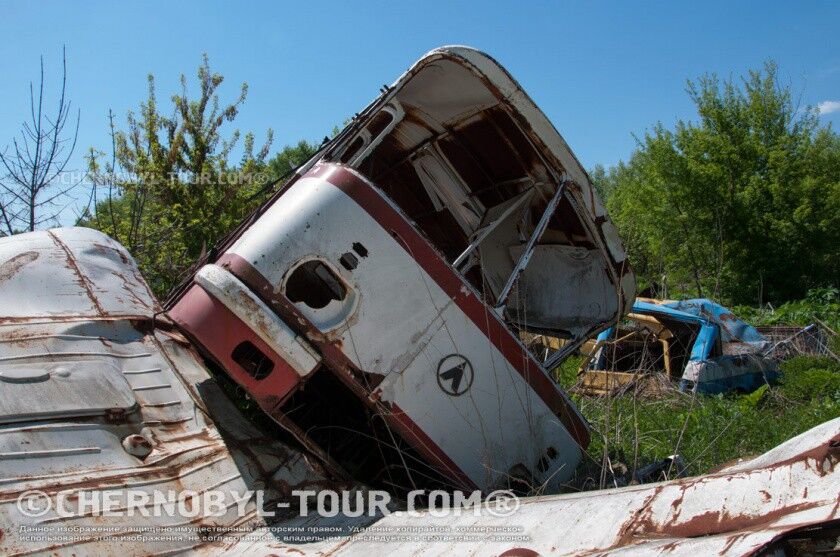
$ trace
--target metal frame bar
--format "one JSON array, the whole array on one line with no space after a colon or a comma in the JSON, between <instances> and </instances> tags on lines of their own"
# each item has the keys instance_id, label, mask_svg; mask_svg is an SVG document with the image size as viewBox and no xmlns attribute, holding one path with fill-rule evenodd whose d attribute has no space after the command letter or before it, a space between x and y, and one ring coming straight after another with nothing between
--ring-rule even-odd
<instances>
[{"instance_id":1,"label":"metal frame bar","mask_svg":"<svg viewBox=\"0 0 840 557\"><path fill-rule=\"evenodd\" d=\"M526 193L535 191L531 188L520 194L521 197L504 210L495 220L479 229L479 233L476 237L458 257L453 261L452 266L458 268L469 256L486 238L492 232L507 218L515 211L521 207L525 202L530 200L531 195L524 195Z\"/></svg>"},{"instance_id":2,"label":"metal frame bar","mask_svg":"<svg viewBox=\"0 0 840 557\"><path fill-rule=\"evenodd\" d=\"M559 185L556 191L552 197L527 243L525 249L519 259L500 294L495 307L497 311L502 310L513 286L521 273L527 265L531 257L537 241L539 240L546 228L550 219L557 207L561 198L565 192L568 181L563 181Z\"/></svg>"}]
</instances>

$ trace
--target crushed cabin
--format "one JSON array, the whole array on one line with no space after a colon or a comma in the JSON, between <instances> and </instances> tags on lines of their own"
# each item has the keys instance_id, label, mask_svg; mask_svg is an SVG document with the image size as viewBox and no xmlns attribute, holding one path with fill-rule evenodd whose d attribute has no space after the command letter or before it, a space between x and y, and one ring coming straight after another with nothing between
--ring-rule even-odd
<instances>
[{"instance_id":1,"label":"crushed cabin","mask_svg":"<svg viewBox=\"0 0 840 557\"><path fill-rule=\"evenodd\" d=\"M694 299L679 301L666 301L638 298L624 321L602 332L579 369L580 391L587 394L614 394L630 388L637 382L660 377L678 382L680 389L709 394L731 391L751 392L762 385L775 380L779 374L778 364L773 355L773 344L753 327L740 320L726 308L707 299Z\"/></svg>"},{"instance_id":2,"label":"crushed cabin","mask_svg":"<svg viewBox=\"0 0 840 557\"><path fill-rule=\"evenodd\" d=\"M635 283L619 238L584 170L554 127L506 71L489 56L469 48L453 47L432 51L414 65L296 173L264 206L219 244L167 301L168 314L212 362L245 389L263 409L331 467L364 482L401 488L436 485L489 489L505 484L553 489L572 473L590 439L586 421L546 371L588 338L618 319L633 300ZM544 367L518 339L520 330L568 338L566 348Z\"/></svg>"}]
</instances>

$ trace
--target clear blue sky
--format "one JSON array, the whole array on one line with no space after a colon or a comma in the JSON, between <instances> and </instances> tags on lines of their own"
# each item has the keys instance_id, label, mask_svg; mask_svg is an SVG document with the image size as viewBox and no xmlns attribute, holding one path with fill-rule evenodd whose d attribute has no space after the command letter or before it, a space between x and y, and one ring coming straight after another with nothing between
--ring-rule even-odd
<instances>
[{"instance_id":1,"label":"clear blue sky","mask_svg":"<svg viewBox=\"0 0 840 557\"><path fill-rule=\"evenodd\" d=\"M695 113L684 91L685 79L709 72L737 76L771 58L779 62L782 78L810 105L840 100L840 2L652 2L636 5L614 2L370 2L354 1L332 2L45 2L3 1L0 27L0 148L8 143L28 111L28 82L37 78L38 56L44 54L49 89L56 84L62 44L67 46L70 98L83 111L75 167L82 167L81 155L91 146L107 149L107 111L111 107L123 123L125 113L145 98L147 73L155 74L161 101L177 90L179 74L193 75L204 51L210 55L211 66L225 76L222 98L234 98L240 82L247 81L251 91L235 127L261 135L267 127L276 130L276 148L303 138L317 141L376 96L379 86L391 82L425 51L444 44L464 44L480 48L497 58L515 76L562 133L585 166L613 164L628 157L634 146L633 133L640 133L659 120L670 126L677 118L692 119ZM833 112L824 114L823 120L840 126L840 101Z\"/></svg>"}]
</instances>

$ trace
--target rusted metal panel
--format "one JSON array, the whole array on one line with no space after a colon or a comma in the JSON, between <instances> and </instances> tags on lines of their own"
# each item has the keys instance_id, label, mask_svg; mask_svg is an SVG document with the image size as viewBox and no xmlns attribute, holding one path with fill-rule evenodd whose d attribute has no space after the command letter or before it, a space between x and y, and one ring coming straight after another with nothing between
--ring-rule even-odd
<instances>
[{"instance_id":1,"label":"rusted metal panel","mask_svg":"<svg viewBox=\"0 0 840 557\"><path fill-rule=\"evenodd\" d=\"M383 418L396 427L423 431L422 447L433 447L437 458L446 457L473 484L489 490L505 478L518 464L531 472L535 485L560 482L571 472L580 456L580 441L571 436L584 428L581 419L533 358L516 341L494 312L469 288L430 250L423 256L423 242L404 220L401 230L395 221L383 227L383 213L364 209L365 197L379 196L372 186L339 167L321 164L290 188L282 203L275 204L228 252L244 261L255 261L254 268L276 293L290 299L289 284L304 261L316 261L331 269L346 291L340 300L332 299L322 307L314 301L304 299L294 304L322 339L339 348L354 368L383 377L370 396L378 400ZM366 252L351 270L335 263L356 243ZM577 420L580 425L565 428L562 419ZM486 433L476 437L473 429L479 423ZM349 179L357 190L339 187ZM463 376L444 377L450 368ZM558 417L558 404L569 415ZM394 219L402 218L392 210Z\"/></svg>"},{"instance_id":2,"label":"rusted metal panel","mask_svg":"<svg viewBox=\"0 0 840 557\"><path fill-rule=\"evenodd\" d=\"M250 501L240 514L229 497L225 512L218 517L105 516L82 512L72 517L59 516L55 507L60 492L72 501L83 494L114 492L121 498L129 491L148 493L220 490L242 493L259 485L282 499L296 485L326 485L324 472L298 452L255 429L217 387L195 353L180 336L154 326L172 327L153 319L156 305L139 273L122 248L98 232L82 229L60 229L0 239L8 282L0 287L0 546L2 555L147 555L184 550L202 544L201 526L264 524ZM26 490L40 490L54 507L41 516L26 516L15 501ZM137 538L142 529L178 525L192 527L173 539ZM40 540L28 538L24 528L41 528L47 531ZM52 530L59 527L76 528L71 540Z\"/></svg>"},{"instance_id":3,"label":"rusted metal panel","mask_svg":"<svg viewBox=\"0 0 840 557\"><path fill-rule=\"evenodd\" d=\"M704 555L755 555L790 533L810 529L812 534L840 519L838 488L840 481L840 417L803 434L754 459L708 475L660 483L570 495L524 498L519 508L507 517L494 516L484 508L478 517L467 511L459 516L393 514L376 522L368 529L341 540L302 545L276 544L273 550L305 555L372 555L387 549L389 555ZM249 554L263 549L258 531L226 547L231 554ZM523 541L499 541L490 535L494 533L512 532L527 539ZM471 535L489 539L477 541L446 538ZM376 541L376 534L391 541Z\"/></svg>"},{"instance_id":4,"label":"rusted metal panel","mask_svg":"<svg viewBox=\"0 0 840 557\"><path fill-rule=\"evenodd\" d=\"M159 309L156 300L149 290L125 248L103 234L85 228L65 228L25 235L6 237L0 245L0 305L3 309L1 320L5 323L42 318L56 318L78 316L96 318L120 316L127 317L146 315ZM45 295L53 296L61 303L52 305L42 303Z\"/></svg>"},{"instance_id":5,"label":"rusted metal panel","mask_svg":"<svg viewBox=\"0 0 840 557\"><path fill-rule=\"evenodd\" d=\"M281 320L252 292L238 279L226 270L214 265L207 265L197 272L196 281L201 287L222 303L251 329L300 374L304 376L312 372L321 359L312 347L302 336L295 333Z\"/></svg>"}]
</instances>

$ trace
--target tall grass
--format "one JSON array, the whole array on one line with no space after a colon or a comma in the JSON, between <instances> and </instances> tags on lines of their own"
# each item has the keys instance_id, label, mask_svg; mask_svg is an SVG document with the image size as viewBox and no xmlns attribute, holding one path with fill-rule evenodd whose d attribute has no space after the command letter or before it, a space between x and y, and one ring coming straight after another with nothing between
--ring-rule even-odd
<instances>
[{"instance_id":1,"label":"tall grass","mask_svg":"<svg viewBox=\"0 0 840 557\"><path fill-rule=\"evenodd\" d=\"M570 358L556 370L559 381L572 392L572 397L592 426L593 440L569 489L593 489L631 484L633 473L640 468L675 454L681 455L687 475L703 474L736 460L760 454L790 438L828 420L840 416L840 364L832 359L802 356L782 363L783 377L776 385L765 386L751 394L701 395L682 393L672 386L657 389L654 397L636 389L617 397L587 397L574 393L580 358ZM662 473L660 480L675 475L677 470L673 468Z\"/></svg>"}]
</instances>

